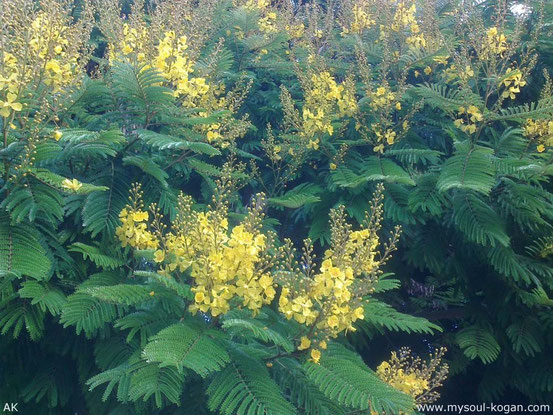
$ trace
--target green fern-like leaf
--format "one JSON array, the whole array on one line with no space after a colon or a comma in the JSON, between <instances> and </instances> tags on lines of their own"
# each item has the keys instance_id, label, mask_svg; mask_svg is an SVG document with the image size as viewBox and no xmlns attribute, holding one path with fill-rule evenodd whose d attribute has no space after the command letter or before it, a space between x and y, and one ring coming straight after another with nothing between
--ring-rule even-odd
<instances>
[{"instance_id":1,"label":"green fern-like leaf","mask_svg":"<svg viewBox=\"0 0 553 415\"><path fill-rule=\"evenodd\" d=\"M295 349L293 343L287 338L278 332L268 327L261 322L254 320L250 320L231 318L224 321L221 327L226 330L231 334L235 335L242 334L246 337L254 337L263 341L272 343L283 348L286 352L290 353Z\"/></svg>"},{"instance_id":2,"label":"green fern-like leaf","mask_svg":"<svg viewBox=\"0 0 553 415\"><path fill-rule=\"evenodd\" d=\"M257 360L238 352L233 352L231 361L226 368L219 372L214 376L207 389L209 409L213 411L217 410L223 415L244 415L255 414L278 415L297 415L296 409L283 397L277 384L271 379L265 366Z\"/></svg>"},{"instance_id":3,"label":"green fern-like leaf","mask_svg":"<svg viewBox=\"0 0 553 415\"><path fill-rule=\"evenodd\" d=\"M24 224L10 225L7 215L0 213L0 272L12 273L29 276L39 279L43 279L47 277L50 271L51 265L50 259L46 256L46 252L42 245L40 244L37 233L33 227Z\"/></svg>"},{"instance_id":4,"label":"green fern-like leaf","mask_svg":"<svg viewBox=\"0 0 553 415\"><path fill-rule=\"evenodd\" d=\"M373 410L379 412L394 413L406 412L411 414L414 404L412 398L398 391L381 381L364 363L358 355L341 345L331 344L324 353L319 365L309 361L305 363L305 370L309 379L314 382L327 397L341 405L357 410Z\"/></svg>"},{"instance_id":5,"label":"green fern-like leaf","mask_svg":"<svg viewBox=\"0 0 553 415\"><path fill-rule=\"evenodd\" d=\"M150 361L159 362L161 367L170 366L175 366L181 373L185 367L199 374L200 376L205 377L212 372L217 371L224 367L230 360L228 354L215 337L217 333L211 330L204 330L185 323L178 323L170 326L162 330L150 339L143 351L144 357Z\"/></svg>"},{"instance_id":6,"label":"green fern-like leaf","mask_svg":"<svg viewBox=\"0 0 553 415\"><path fill-rule=\"evenodd\" d=\"M458 193L453 200L454 209L453 216L453 221L458 230L467 237L470 241L484 245L496 246L498 243L504 246L509 246L510 239L505 229L505 225L502 220L490 205L483 200L478 195L469 193Z\"/></svg>"},{"instance_id":7,"label":"green fern-like leaf","mask_svg":"<svg viewBox=\"0 0 553 415\"><path fill-rule=\"evenodd\" d=\"M479 358L483 363L488 364L494 361L498 356L500 351L500 347L493 335L487 330L483 328L475 326L471 326L464 329L457 333L456 338L457 342L467 357L471 359Z\"/></svg>"},{"instance_id":8,"label":"green fern-like leaf","mask_svg":"<svg viewBox=\"0 0 553 415\"><path fill-rule=\"evenodd\" d=\"M495 178L493 166L491 166L493 150L485 147L465 143L458 143L455 154L447 160L443 166L438 180L436 185L438 190L443 192L453 188L471 190L485 194L489 194L495 182Z\"/></svg>"},{"instance_id":9,"label":"green fern-like leaf","mask_svg":"<svg viewBox=\"0 0 553 415\"><path fill-rule=\"evenodd\" d=\"M58 289L51 284L43 282L29 280L23 283L19 293L20 297L31 299L31 305L37 305L44 311L48 310L51 314L56 315L60 313L66 301L66 299L62 291Z\"/></svg>"},{"instance_id":10,"label":"green fern-like leaf","mask_svg":"<svg viewBox=\"0 0 553 415\"><path fill-rule=\"evenodd\" d=\"M71 252L76 252L82 254L84 260L90 259L96 265L101 268L110 269L114 269L123 265L124 261L119 258L113 257L102 252L102 250L98 247L85 244L80 242L76 242L69 246L68 251Z\"/></svg>"}]
</instances>

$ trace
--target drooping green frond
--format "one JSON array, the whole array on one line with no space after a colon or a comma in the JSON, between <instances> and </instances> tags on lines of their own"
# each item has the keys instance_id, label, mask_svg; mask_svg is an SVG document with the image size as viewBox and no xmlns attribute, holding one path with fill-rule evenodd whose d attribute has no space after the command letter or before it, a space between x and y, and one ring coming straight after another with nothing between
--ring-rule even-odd
<instances>
[{"instance_id":1,"label":"drooping green frond","mask_svg":"<svg viewBox=\"0 0 553 415\"><path fill-rule=\"evenodd\" d=\"M123 265L124 261L123 259L114 257L106 254L98 247L85 244L80 242L72 243L68 248L68 252L76 252L82 254L84 260L90 259L96 265L101 268L110 269L114 269Z\"/></svg>"},{"instance_id":2,"label":"drooping green frond","mask_svg":"<svg viewBox=\"0 0 553 415\"><path fill-rule=\"evenodd\" d=\"M527 318L516 321L506 329L506 333L513 345L513 350L517 353L522 351L529 356L533 356L537 353L541 352L543 348L543 339L539 323L535 318L527 317Z\"/></svg>"},{"instance_id":3,"label":"drooping green frond","mask_svg":"<svg viewBox=\"0 0 553 415\"><path fill-rule=\"evenodd\" d=\"M44 318L45 312L39 307L31 307L23 300L14 300L13 296L4 299L0 304L0 334L5 335L11 330L14 338L18 338L24 327L32 340L38 340L42 335L45 329L44 322Z\"/></svg>"},{"instance_id":4,"label":"drooping green frond","mask_svg":"<svg viewBox=\"0 0 553 415\"><path fill-rule=\"evenodd\" d=\"M471 104L476 105L482 101L479 96L472 93L467 93L466 90L455 89L442 84L427 83L418 86L412 89L413 92L420 97L424 98L425 102L432 107L450 112L454 112L458 110L459 107L465 107Z\"/></svg>"},{"instance_id":5,"label":"drooping green frond","mask_svg":"<svg viewBox=\"0 0 553 415\"><path fill-rule=\"evenodd\" d=\"M499 243L504 246L509 246L510 239L505 229L505 225L503 221L491 206L487 203L479 196L473 193L458 193L454 198L453 202L454 210L452 219L457 229L469 240L478 244L494 246Z\"/></svg>"},{"instance_id":6,"label":"drooping green frond","mask_svg":"<svg viewBox=\"0 0 553 415\"><path fill-rule=\"evenodd\" d=\"M108 383L102 396L102 400L106 401L116 386L117 386L117 391L116 395L118 400L124 402L128 400L128 396L131 376L131 365L127 362L126 362L118 366L100 373L90 378L86 383L89 387L90 391L103 384Z\"/></svg>"},{"instance_id":7,"label":"drooping green frond","mask_svg":"<svg viewBox=\"0 0 553 415\"><path fill-rule=\"evenodd\" d=\"M105 286L91 286L78 289L80 293L85 293L95 298L111 304L134 305L142 303L151 299L151 288L143 285L121 284Z\"/></svg>"},{"instance_id":8,"label":"drooping green frond","mask_svg":"<svg viewBox=\"0 0 553 415\"><path fill-rule=\"evenodd\" d=\"M29 276L39 279L46 278L50 271L51 265L50 259L46 256L46 252L42 245L40 244L36 230L31 226L24 224L10 225L10 220L6 214L0 213L0 272L12 273Z\"/></svg>"},{"instance_id":9,"label":"drooping green frond","mask_svg":"<svg viewBox=\"0 0 553 415\"><path fill-rule=\"evenodd\" d=\"M79 335L83 330L87 337L91 337L99 329L103 327L105 323L113 321L117 315L117 310L114 304L104 302L82 292L78 292L67 297L67 302L63 308L60 320L64 327L75 326L76 332Z\"/></svg>"},{"instance_id":10,"label":"drooping green frond","mask_svg":"<svg viewBox=\"0 0 553 415\"><path fill-rule=\"evenodd\" d=\"M438 180L436 185L438 190L443 192L453 188L471 190L488 195L496 181L492 164L493 149L471 144L467 142L457 144L455 154L446 161L443 166Z\"/></svg>"},{"instance_id":11,"label":"drooping green frond","mask_svg":"<svg viewBox=\"0 0 553 415\"><path fill-rule=\"evenodd\" d=\"M161 367L175 366L180 373L186 368L192 370L204 378L212 372L222 369L230 360L229 356L217 338L217 332L212 330L199 328L183 322L169 326L153 336L143 350L143 354L148 361L159 362Z\"/></svg>"},{"instance_id":12,"label":"drooping green frond","mask_svg":"<svg viewBox=\"0 0 553 415\"><path fill-rule=\"evenodd\" d=\"M163 188L168 188L167 179L169 176L157 163L147 156L137 155L132 156L128 156L123 158L123 164L136 166L146 174L154 178L160 183Z\"/></svg>"},{"instance_id":13,"label":"drooping green frond","mask_svg":"<svg viewBox=\"0 0 553 415\"><path fill-rule=\"evenodd\" d=\"M9 212L12 222L17 223L39 220L52 223L58 223L63 217L63 200L58 189L51 185L45 183L29 175L24 186L18 186L9 193L0 204L0 208L4 209Z\"/></svg>"},{"instance_id":14,"label":"drooping green frond","mask_svg":"<svg viewBox=\"0 0 553 415\"><path fill-rule=\"evenodd\" d=\"M253 319L249 320L232 318L223 320L222 328L224 329L232 335L242 335L246 337L252 337L262 340L262 341L272 343L283 348L286 352L290 353L294 350L294 346L291 340L285 337L280 333L268 327L261 322Z\"/></svg>"},{"instance_id":15,"label":"drooping green frond","mask_svg":"<svg viewBox=\"0 0 553 415\"><path fill-rule=\"evenodd\" d=\"M83 224L93 237L101 233L106 233L108 237L113 238L115 232L115 228L119 225L119 221L118 217L119 213L124 207L128 201L128 190L130 186L129 181L121 171L117 171L113 165L97 179L97 184L107 186L109 190L102 192L95 192L88 195L85 201L82 212Z\"/></svg>"},{"instance_id":16,"label":"drooping green frond","mask_svg":"<svg viewBox=\"0 0 553 415\"><path fill-rule=\"evenodd\" d=\"M322 191L321 187L312 183L304 183L298 186L279 197L273 197L268 199L268 203L274 206L278 206L295 209L305 205L315 203L321 201L319 195Z\"/></svg>"},{"instance_id":17,"label":"drooping green frond","mask_svg":"<svg viewBox=\"0 0 553 415\"><path fill-rule=\"evenodd\" d=\"M63 292L50 283L29 280L23 283L19 293L20 297L23 298L31 299L31 305L38 304L42 311L48 310L51 314L56 315L60 313L62 308L66 301L66 299Z\"/></svg>"},{"instance_id":18,"label":"drooping green frond","mask_svg":"<svg viewBox=\"0 0 553 415\"><path fill-rule=\"evenodd\" d=\"M209 410L217 411L223 415L248 415L253 414L276 415L297 415L296 409L283 397L277 384L271 379L265 366L259 361L239 352L232 352L231 356L232 360L223 370L214 375L207 389Z\"/></svg>"},{"instance_id":19,"label":"drooping green frond","mask_svg":"<svg viewBox=\"0 0 553 415\"><path fill-rule=\"evenodd\" d=\"M396 390L379 379L364 363L358 355L342 346L335 344L330 344L327 351L323 353L320 363L306 362L304 366L308 378L315 383L328 398L344 406L357 410L371 410L395 414L401 411L411 413L413 406L413 398Z\"/></svg>"},{"instance_id":20,"label":"drooping green frond","mask_svg":"<svg viewBox=\"0 0 553 415\"><path fill-rule=\"evenodd\" d=\"M273 366L275 372L274 377L280 388L285 391L287 397L300 411L300 413L307 415L345 415L346 411L338 405L328 399L313 382L308 379L303 370L301 363L295 359L287 357L283 357L276 360Z\"/></svg>"},{"instance_id":21,"label":"drooping green frond","mask_svg":"<svg viewBox=\"0 0 553 415\"><path fill-rule=\"evenodd\" d=\"M172 367L160 367L154 364L143 362L138 368L134 368L130 382L128 394L129 400L135 401L141 398L145 402L152 396L154 396L155 403L158 408L162 408L165 403L163 398L174 404L179 404L183 388L184 378L183 374Z\"/></svg>"},{"instance_id":22,"label":"drooping green frond","mask_svg":"<svg viewBox=\"0 0 553 415\"><path fill-rule=\"evenodd\" d=\"M148 145L163 150L168 150L172 151L177 150L190 150L193 152L200 154L205 154L210 156L221 155L220 151L207 143L198 141L196 142L183 139L147 130L139 130L137 133L140 138Z\"/></svg>"},{"instance_id":23,"label":"drooping green frond","mask_svg":"<svg viewBox=\"0 0 553 415\"><path fill-rule=\"evenodd\" d=\"M492 114L489 118L495 121L524 121L528 119L546 119L553 115L553 100L551 97L536 102L532 102L517 106L512 106L501 109L499 114Z\"/></svg>"},{"instance_id":24,"label":"drooping green frond","mask_svg":"<svg viewBox=\"0 0 553 415\"><path fill-rule=\"evenodd\" d=\"M361 327L367 324L385 328L392 331L403 331L409 333L421 333L434 334L435 331L441 332L442 328L434 324L423 318L417 317L399 312L387 304L372 298L365 306L365 319L358 322Z\"/></svg>"},{"instance_id":25,"label":"drooping green frond","mask_svg":"<svg viewBox=\"0 0 553 415\"><path fill-rule=\"evenodd\" d=\"M420 211L429 213L430 215L439 216L443 211L444 207L447 203L444 195L438 191L436 184L439 177L435 174L431 173L429 174L421 175L416 180L416 187L409 193L408 203L409 209L414 212Z\"/></svg>"},{"instance_id":26,"label":"drooping green frond","mask_svg":"<svg viewBox=\"0 0 553 415\"><path fill-rule=\"evenodd\" d=\"M151 336L167 326L167 324L171 324L176 322L176 319L165 312L158 308L154 308L144 311L139 311L126 315L115 322L114 327L124 330L129 330L127 337L127 342L131 342L138 333L140 337L140 344L145 345Z\"/></svg>"},{"instance_id":27,"label":"drooping green frond","mask_svg":"<svg viewBox=\"0 0 553 415\"><path fill-rule=\"evenodd\" d=\"M490 331L478 326L470 326L457 333L456 340L466 356L471 359L479 358L483 363L488 364L494 361L498 356L500 351L500 347L496 340Z\"/></svg>"},{"instance_id":28,"label":"drooping green frond","mask_svg":"<svg viewBox=\"0 0 553 415\"><path fill-rule=\"evenodd\" d=\"M383 181L391 183L398 183L410 185L414 185L415 183L408 173L400 166L391 160L384 158L374 156L370 156L363 162L360 172L356 173L346 168L341 166L332 172L332 178L334 183L340 187L349 188L355 188L365 184L370 181Z\"/></svg>"},{"instance_id":29,"label":"drooping green frond","mask_svg":"<svg viewBox=\"0 0 553 415\"><path fill-rule=\"evenodd\" d=\"M38 180L44 183L55 187L63 191L79 194L87 194L96 191L104 191L109 189L104 186L98 186L86 183L79 182L80 186L78 189L73 189L69 190L65 184L69 179L65 177L61 176L50 171L45 169L33 169L28 172Z\"/></svg>"}]
</instances>

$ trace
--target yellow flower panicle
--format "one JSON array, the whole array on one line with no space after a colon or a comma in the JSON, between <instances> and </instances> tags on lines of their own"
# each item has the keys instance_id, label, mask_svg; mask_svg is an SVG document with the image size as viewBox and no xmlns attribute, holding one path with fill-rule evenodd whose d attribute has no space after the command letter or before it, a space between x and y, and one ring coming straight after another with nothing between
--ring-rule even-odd
<instances>
[{"instance_id":1,"label":"yellow flower panicle","mask_svg":"<svg viewBox=\"0 0 553 415\"><path fill-rule=\"evenodd\" d=\"M499 31L498 27L492 27L487 30L482 43L481 48L480 55L481 59L485 60L489 59L493 57L501 57L507 50L507 39L505 35Z\"/></svg>"},{"instance_id":2,"label":"yellow flower panicle","mask_svg":"<svg viewBox=\"0 0 553 415\"><path fill-rule=\"evenodd\" d=\"M468 108L463 107L459 107L457 112L462 118L457 118L454 122L455 125L463 131L469 134L474 134L477 129L477 123L483 121L483 116L479 108L473 105L469 105Z\"/></svg>"},{"instance_id":3,"label":"yellow flower panicle","mask_svg":"<svg viewBox=\"0 0 553 415\"><path fill-rule=\"evenodd\" d=\"M529 119L524 126L524 135L531 140L535 140L537 144L537 151L541 153L545 151L547 147L552 146L553 144L553 121L545 119L546 120L537 120Z\"/></svg>"},{"instance_id":4,"label":"yellow flower panicle","mask_svg":"<svg viewBox=\"0 0 553 415\"><path fill-rule=\"evenodd\" d=\"M354 34L360 34L364 31L374 27L376 22L373 16L370 11L371 10L370 5L367 1L364 1L353 4L347 16L347 20L342 27L342 33L343 35L351 33Z\"/></svg>"},{"instance_id":5,"label":"yellow flower panicle","mask_svg":"<svg viewBox=\"0 0 553 415\"><path fill-rule=\"evenodd\" d=\"M132 189L130 198L130 203L119 214L119 218L121 225L116 228L116 234L122 244L123 247L129 246L138 249L158 249L159 242L153 233L149 231L147 223L149 218L149 213L145 210L141 200L142 196L142 192L139 185L135 185Z\"/></svg>"},{"instance_id":6,"label":"yellow flower panicle","mask_svg":"<svg viewBox=\"0 0 553 415\"><path fill-rule=\"evenodd\" d=\"M339 84L335 79L327 70L321 72L312 74L309 79L305 80L305 103L302 112L302 121L303 121L301 134L308 139L307 148L319 149L319 135L324 134L333 135L334 129L332 122L335 119L353 116L357 111L357 103L352 82L349 79Z\"/></svg>"},{"instance_id":7,"label":"yellow flower panicle","mask_svg":"<svg viewBox=\"0 0 553 415\"><path fill-rule=\"evenodd\" d=\"M340 208L331 213L331 227L332 233L330 249L326 251L324 259L317 271L313 261L310 242L306 242L301 268L292 272L289 265L283 266L277 274L279 282L283 286L279 299L279 310L287 319L296 321L306 327L308 334L302 338L298 349L303 350L313 346L325 350L327 339L337 337L341 332L355 331L354 322L364 318L363 304L371 290L372 285L380 273L380 268L389 256L381 256L378 251L379 241L378 233L382 218L382 188L380 187L371 206L371 211L361 229L354 232L345 219L344 209ZM396 229L389 246L389 252L393 251L400 229ZM318 361L319 354L315 353L312 359Z\"/></svg>"},{"instance_id":8,"label":"yellow flower panicle","mask_svg":"<svg viewBox=\"0 0 553 415\"><path fill-rule=\"evenodd\" d=\"M506 72L506 76L502 79L501 83L505 88L502 94L503 98L516 99L516 94L520 93L520 88L526 86L526 81L522 79L522 74L518 71L514 71L509 67Z\"/></svg>"},{"instance_id":9,"label":"yellow flower panicle","mask_svg":"<svg viewBox=\"0 0 553 415\"><path fill-rule=\"evenodd\" d=\"M124 209L120 215L122 225L117 228L117 234L123 243L139 249L154 249L154 261L159 264L159 274L169 276L188 271L194 283L192 289L195 302L189 307L192 313L198 312L209 313L214 317L229 311L232 306L245 307L257 313L264 304L269 304L274 298L276 293L273 278L269 271L275 258L268 253L273 244L273 235L268 236L261 233L263 198L260 194L243 222L229 230L227 204L221 199L215 199L212 208L206 212L198 212L192 209L192 198L180 194L178 215L171 225L171 230L166 232L164 226L160 224L160 215L156 213L151 225L152 231L148 229L148 213L143 211L137 197L133 197L134 206Z\"/></svg>"},{"instance_id":10,"label":"yellow flower panicle","mask_svg":"<svg viewBox=\"0 0 553 415\"><path fill-rule=\"evenodd\" d=\"M403 348L396 352L392 352L390 360L382 362L377 368L376 373L382 380L398 390L413 397L417 404L422 404L435 402L440 396L436 389L441 386L443 381L447 376L449 370L448 365L441 362L447 349L443 348L438 349L431 354L428 362L424 362L418 357L414 357L409 348Z\"/></svg>"}]
</instances>

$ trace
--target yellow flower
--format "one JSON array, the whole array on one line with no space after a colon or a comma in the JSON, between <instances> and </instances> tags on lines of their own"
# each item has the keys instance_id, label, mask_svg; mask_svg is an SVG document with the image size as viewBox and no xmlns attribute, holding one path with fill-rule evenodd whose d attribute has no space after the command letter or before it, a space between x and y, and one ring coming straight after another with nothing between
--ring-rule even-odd
<instances>
[{"instance_id":1,"label":"yellow flower","mask_svg":"<svg viewBox=\"0 0 553 415\"><path fill-rule=\"evenodd\" d=\"M545 151L545 146L543 144L539 144L537 147L537 151L541 153Z\"/></svg>"},{"instance_id":2,"label":"yellow flower","mask_svg":"<svg viewBox=\"0 0 553 415\"><path fill-rule=\"evenodd\" d=\"M310 354L312 359L314 363L318 364L320 360L321 356L321 352L320 351L316 349L312 349Z\"/></svg>"},{"instance_id":3,"label":"yellow flower","mask_svg":"<svg viewBox=\"0 0 553 415\"><path fill-rule=\"evenodd\" d=\"M402 107L400 102L397 102L395 106L397 111L401 110Z\"/></svg>"},{"instance_id":4,"label":"yellow flower","mask_svg":"<svg viewBox=\"0 0 553 415\"><path fill-rule=\"evenodd\" d=\"M307 336L302 336L300 345L298 346L298 350L304 350L308 349L311 345L311 340L306 337Z\"/></svg>"},{"instance_id":5,"label":"yellow flower","mask_svg":"<svg viewBox=\"0 0 553 415\"><path fill-rule=\"evenodd\" d=\"M164 261L165 255L164 251L160 250L156 250L154 254L154 260L156 263L160 263Z\"/></svg>"},{"instance_id":6,"label":"yellow flower","mask_svg":"<svg viewBox=\"0 0 553 415\"><path fill-rule=\"evenodd\" d=\"M63 134L61 131L57 130L55 130L53 136L53 138L57 141L59 141L61 138Z\"/></svg>"},{"instance_id":7,"label":"yellow flower","mask_svg":"<svg viewBox=\"0 0 553 415\"><path fill-rule=\"evenodd\" d=\"M323 350L326 350L327 349L327 345L326 340L325 342L324 340L320 342L319 345Z\"/></svg>"},{"instance_id":8,"label":"yellow flower","mask_svg":"<svg viewBox=\"0 0 553 415\"><path fill-rule=\"evenodd\" d=\"M65 179L62 183L63 188L69 190L75 191L79 190L82 186L82 183L75 179L71 180L69 179Z\"/></svg>"},{"instance_id":9,"label":"yellow flower","mask_svg":"<svg viewBox=\"0 0 553 415\"><path fill-rule=\"evenodd\" d=\"M424 73L427 75L430 75L432 72L432 68L428 66L424 69Z\"/></svg>"},{"instance_id":10,"label":"yellow flower","mask_svg":"<svg viewBox=\"0 0 553 415\"><path fill-rule=\"evenodd\" d=\"M150 296L154 296L155 294L154 290L153 292L152 290L149 294Z\"/></svg>"},{"instance_id":11,"label":"yellow flower","mask_svg":"<svg viewBox=\"0 0 553 415\"><path fill-rule=\"evenodd\" d=\"M18 112L22 110L22 104L14 101L18 98L15 93L8 92L6 97L6 101L0 100L0 116L4 117L8 117L11 113L12 110Z\"/></svg>"},{"instance_id":12,"label":"yellow flower","mask_svg":"<svg viewBox=\"0 0 553 415\"><path fill-rule=\"evenodd\" d=\"M330 163L329 167L330 167L331 170L336 170L337 166L335 163Z\"/></svg>"}]
</instances>

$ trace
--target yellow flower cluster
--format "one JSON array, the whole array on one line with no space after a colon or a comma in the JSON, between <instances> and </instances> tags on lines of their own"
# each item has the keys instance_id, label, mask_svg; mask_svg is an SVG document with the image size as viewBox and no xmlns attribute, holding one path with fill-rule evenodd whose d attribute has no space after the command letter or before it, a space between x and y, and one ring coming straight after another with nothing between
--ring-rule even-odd
<instances>
[{"instance_id":1,"label":"yellow flower cluster","mask_svg":"<svg viewBox=\"0 0 553 415\"><path fill-rule=\"evenodd\" d=\"M308 88L306 88L305 99L305 104L302 112L303 122L303 129L302 133L309 139L308 147L318 149L319 139L315 137L319 133L325 133L332 135L334 131L331 122L335 116L340 117L352 116L357 110L357 103L354 92L353 85L348 80L338 84L332 75L327 71L322 71L311 76Z\"/></svg>"},{"instance_id":2,"label":"yellow flower cluster","mask_svg":"<svg viewBox=\"0 0 553 415\"><path fill-rule=\"evenodd\" d=\"M372 149L376 152L383 152L386 144L391 146L395 142L397 137L397 133L393 130L388 128L389 129L382 130L378 124L374 124L372 125L378 144Z\"/></svg>"},{"instance_id":3,"label":"yellow flower cluster","mask_svg":"<svg viewBox=\"0 0 553 415\"><path fill-rule=\"evenodd\" d=\"M148 32L146 27L139 28L131 27L128 23L124 23L122 27L122 36L118 44L109 44L109 57L110 61L120 60L124 57L129 58L135 56L138 62L143 62L146 58L145 52L148 36Z\"/></svg>"},{"instance_id":4,"label":"yellow flower cluster","mask_svg":"<svg viewBox=\"0 0 553 415\"><path fill-rule=\"evenodd\" d=\"M503 98L516 99L516 94L520 93L520 88L526 86L526 81L522 79L522 74L518 71L514 71L509 67L506 72L506 76L502 79L501 83L505 88L502 94Z\"/></svg>"},{"instance_id":5,"label":"yellow flower cluster","mask_svg":"<svg viewBox=\"0 0 553 415\"><path fill-rule=\"evenodd\" d=\"M414 1L407 2L404 0L398 2L390 29L395 32L403 32L407 30L409 31L409 35L405 40L408 46L413 49L418 49L426 47L426 39L420 28L416 19L416 5ZM381 37L386 38L388 27L381 27Z\"/></svg>"},{"instance_id":6,"label":"yellow flower cluster","mask_svg":"<svg viewBox=\"0 0 553 415\"><path fill-rule=\"evenodd\" d=\"M246 8L250 10L262 10L270 6L270 0L246 0L243 5Z\"/></svg>"},{"instance_id":7,"label":"yellow flower cluster","mask_svg":"<svg viewBox=\"0 0 553 415\"><path fill-rule=\"evenodd\" d=\"M247 218L229 232L227 205L220 200L215 203L216 208L205 212L197 212L192 209L192 199L188 196L180 195L178 214L172 225L171 230L166 232L161 220L162 216L154 209L155 214L151 225L153 232L147 229L148 213L141 210L126 208L120 214L122 225L117 228L117 234L123 243L139 249L154 249L154 261L160 265L159 273L169 277L172 273L188 271L194 282L192 289L194 296L194 303L189 307L192 313L198 312L209 313L214 317L227 312L234 306L244 306L256 313L263 305L271 302L276 294L272 275L267 271L272 262L267 250L271 247L271 240L260 231L262 213L260 205L254 205L250 210Z\"/></svg>"},{"instance_id":8,"label":"yellow flower cluster","mask_svg":"<svg viewBox=\"0 0 553 415\"><path fill-rule=\"evenodd\" d=\"M413 397L417 404L431 403L437 400L440 395L435 389L441 386L443 381L446 377L449 369L447 364L442 364L442 359L446 351L445 348L438 349L431 354L428 362L424 362L418 357L413 357L410 348L401 348L398 353L392 352L390 360L382 362L377 368L376 373L382 380L396 389Z\"/></svg>"},{"instance_id":9,"label":"yellow flower cluster","mask_svg":"<svg viewBox=\"0 0 553 415\"><path fill-rule=\"evenodd\" d=\"M372 205L373 209L371 215L360 230L352 231L350 226L346 221L343 207L331 212L331 247L326 252L320 268L316 272L311 256L311 247L308 240L304 250L303 267L303 274L295 273L286 268L277 274L283 287L279 299L279 311L289 320L294 320L307 327L308 333L302 340L298 350L307 349L313 345L316 352L312 359L318 361L319 349L325 349L327 339L336 337L344 331L355 331L354 322L364 318L363 303L367 294L371 292L371 287L385 258L377 258L379 241L377 233L381 222L381 193L378 193Z\"/></svg>"},{"instance_id":10,"label":"yellow flower cluster","mask_svg":"<svg viewBox=\"0 0 553 415\"><path fill-rule=\"evenodd\" d=\"M537 141L537 151L541 153L545 151L547 146L553 145L553 121L549 120L535 120L529 119L524 127L524 135L529 138Z\"/></svg>"},{"instance_id":11,"label":"yellow flower cluster","mask_svg":"<svg viewBox=\"0 0 553 415\"><path fill-rule=\"evenodd\" d=\"M384 85L379 87L374 91L368 91L366 96L370 98L370 106L373 110L386 109L390 109L393 105L397 110L401 110L401 104L396 98L396 94L390 90L388 86Z\"/></svg>"},{"instance_id":12,"label":"yellow flower cluster","mask_svg":"<svg viewBox=\"0 0 553 415\"><path fill-rule=\"evenodd\" d=\"M483 41L481 48L480 57L485 60L490 58L494 56L501 56L507 49L507 40L506 36L502 33L500 33L497 27L492 27L486 31L486 35Z\"/></svg>"},{"instance_id":13,"label":"yellow flower cluster","mask_svg":"<svg viewBox=\"0 0 553 415\"><path fill-rule=\"evenodd\" d=\"M222 110L233 110L224 97L225 89L223 84L217 85L211 85L206 78L198 76L191 76L194 72L194 64L187 52L188 46L188 40L185 35L177 36L174 30L165 31L155 46L152 52L148 53L147 40L148 31L146 27L137 29L130 27L128 23L123 23L123 39L110 47L110 60L130 59L154 68L165 78L184 108L201 108L205 110L197 114L202 117L208 117L212 112ZM230 143L225 137L221 123L213 123L205 125L197 125L196 129L206 134L207 141L225 147Z\"/></svg>"},{"instance_id":14,"label":"yellow flower cluster","mask_svg":"<svg viewBox=\"0 0 553 415\"><path fill-rule=\"evenodd\" d=\"M458 108L458 114L465 117L454 120L454 124L463 131L469 134L475 134L477 127L477 122L483 121L483 116L478 107L471 105L467 107L469 108L461 107Z\"/></svg>"},{"instance_id":15,"label":"yellow flower cluster","mask_svg":"<svg viewBox=\"0 0 553 415\"><path fill-rule=\"evenodd\" d=\"M119 213L119 218L121 222L120 226L116 228L116 234L121 242L123 247L130 246L137 249L157 249L159 243L152 232L147 229L147 223L149 216L147 211L140 210L140 208L131 206L129 205Z\"/></svg>"},{"instance_id":16,"label":"yellow flower cluster","mask_svg":"<svg viewBox=\"0 0 553 415\"><path fill-rule=\"evenodd\" d=\"M347 25L342 27L342 35L351 33L356 34L361 34L365 30L369 29L375 25L375 21L369 11L369 5L365 3L361 4L354 4L351 10L351 16L350 20Z\"/></svg>"},{"instance_id":17,"label":"yellow flower cluster","mask_svg":"<svg viewBox=\"0 0 553 415\"><path fill-rule=\"evenodd\" d=\"M65 37L68 27L53 20L45 13L40 12L32 23L30 30L30 37L29 44L30 48L43 64L44 71L43 74L45 84L50 86L57 90L70 83L77 75L80 70L78 67L77 55L68 55L66 51L70 41Z\"/></svg>"}]
</instances>

